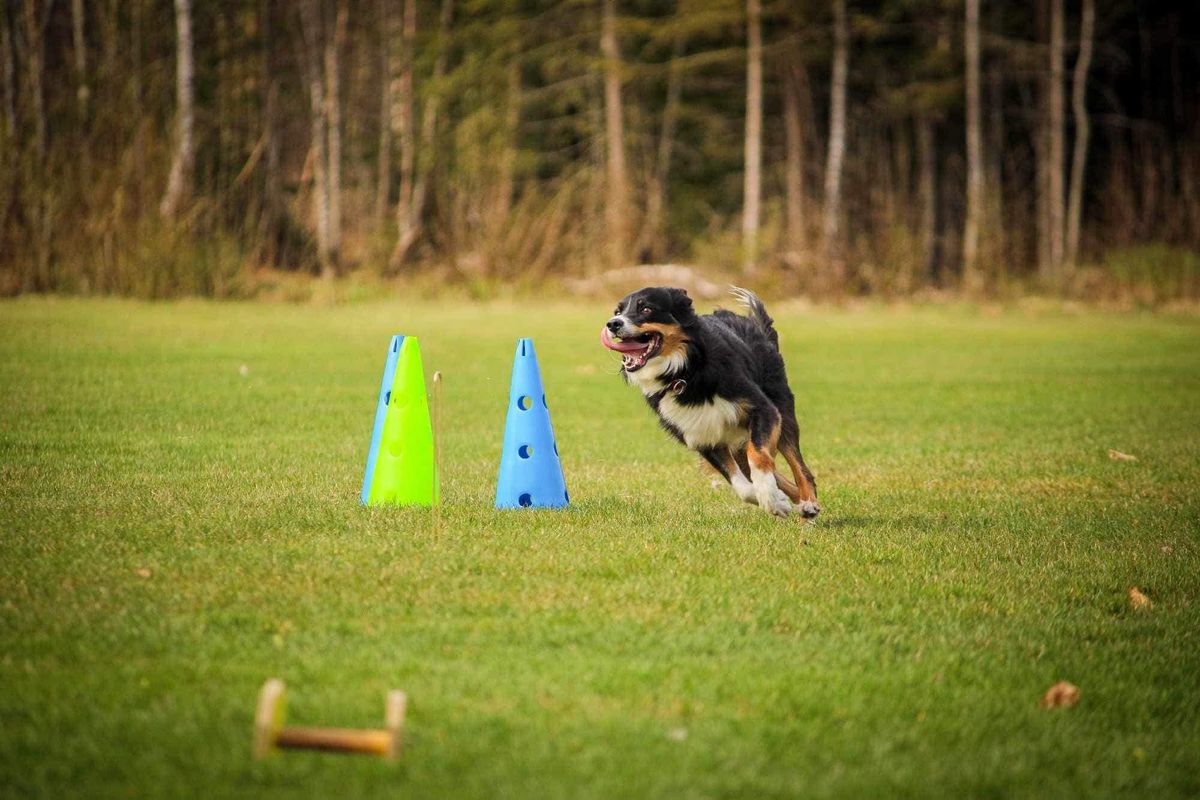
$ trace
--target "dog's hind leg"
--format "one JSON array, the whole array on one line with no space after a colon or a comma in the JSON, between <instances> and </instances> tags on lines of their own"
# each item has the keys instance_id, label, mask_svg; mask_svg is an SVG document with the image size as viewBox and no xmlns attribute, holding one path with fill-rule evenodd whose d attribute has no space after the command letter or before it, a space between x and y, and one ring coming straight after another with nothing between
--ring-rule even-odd
<instances>
[{"instance_id":1,"label":"dog's hind leg","mask_svg":"<svg viewBox=\"0 0 1200 800\"><path fill-rule=\"evenodd\" d=\"M699 452L704 459L730 483L732 489L739 498L748 503L757 504L757 497L753 486L746 476L742 468L728 447L724 445L710 448L703 448Z\"/></svg>"},{"instance_id":2,"label":"dog's hind leg","mask_svg":"<svg viewBox=\"0 0 1200 800\"><path fill-rule=\"evenodd\" d=\"M818 501L815 486L815 479L805 464L797 444L792 443L780 443L780 452L788 464L795 480L796 496L792 498L805 518L810 519L814 518L821 512L821 507Z\"/></svg>"},{"instance_id":3,"label":"dog's hind leg","mask_svg":"<svg viewBox=\"0 0 1200 800\"><path fill-rule=\"evenodd\" d=\"M788 497L794 503L801 503L801 498L800 491L796 485L782 473L777 470L775 473L775 479L778 486Z\"/></svg>"},{"instance_id":4,"label":"dog's hind leg","mask_svg":"<svg viewBox=\"0 0 1200 800\"><path fill-rule=\"evenodd\" d=\"M763 395L752 399L748 414L748 423L750 438L745 451L750 470L751 480L759 506L773 515L786 517L792 509L788 496L780 488L776 479L775 457L781 430L781 416L777 408Z\"/></svg>"}]
</instances>

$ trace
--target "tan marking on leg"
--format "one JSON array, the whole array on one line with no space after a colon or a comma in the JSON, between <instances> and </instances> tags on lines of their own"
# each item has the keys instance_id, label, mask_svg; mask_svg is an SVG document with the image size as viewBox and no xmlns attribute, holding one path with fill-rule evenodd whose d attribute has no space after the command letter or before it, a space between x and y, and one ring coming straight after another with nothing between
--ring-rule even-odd
<instances>
[{"instance_id":1,"label":"tan marking on leg","mask_svg":"<svg viewBox=\"0 0 1200 800\"><path fill-rule=\"evenodd\" d=\"M793 503L799 503L801 500L800 492L796 485L781 473L776 470L775 475L777 484L782 491L786 494Z\"/></svg>"},{"instance_id":2,"label":"tan marking on leg","mask_svg":"<svg viewBox=\"0 0 1200 800\"><path fill-rule=\"evenodd\" d=\"M780 433L780 425L777 421L771 431L766 447L762 448L757 447L752 440L747 444L746 452L748 461L752 468L764 472L774 472L775 464L775 454Z\"/></svg>"},{"instance_id":3,"label":"tan marking on leg","mask_svg":"<svg viewBox=\"0 0 1200 800\"><path fill-rule=\"evenodd\" d=\"M817 497L815 489L807 478L796 454L789 448L784 448L781 452L789 466L800 494L801 500L815 502Z\"/></svg>"}]
</instances>

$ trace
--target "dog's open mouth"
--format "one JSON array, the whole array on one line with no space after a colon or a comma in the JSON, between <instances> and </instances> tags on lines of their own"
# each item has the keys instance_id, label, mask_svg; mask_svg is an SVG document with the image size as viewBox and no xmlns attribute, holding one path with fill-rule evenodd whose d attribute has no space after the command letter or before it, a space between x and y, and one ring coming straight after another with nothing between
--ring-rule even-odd
<instances>
[{"instance_id":1,"label":"dog's open mouth","mask_svg":"<svg viewBox=\"0 0 1200 800\"><path fill-rule=\"evenodd\" d=\"M623 367L626 372L632 372L644 367L648 360L658 354L662 345L662 336L656 333L647 333L636 336L623 338L614 338L605 327L601 333L601 342L607 348L621 353L623 358Z\"/></svg>"}]
</instances>

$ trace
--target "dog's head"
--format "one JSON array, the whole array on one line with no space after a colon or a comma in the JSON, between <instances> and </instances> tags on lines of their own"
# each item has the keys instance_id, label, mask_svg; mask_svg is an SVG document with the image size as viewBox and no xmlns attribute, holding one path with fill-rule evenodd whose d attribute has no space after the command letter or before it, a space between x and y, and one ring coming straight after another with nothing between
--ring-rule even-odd
<instances>
[{"instance_id":1,"label":"dog's head","mask_svg":"<svg viewBox=\"0 0 1200 800\"><path fill-rule=\"evenodd\" d=\"M623 371L631 373L639 370L658 357L681 358L685 351L685 343L690 340L685 329L696 319L691 300L683 289L662 287L648 287L629 294L619 302L612 317L601 331L601 341L604 346L623 355Z\"/></svg>"}]
</instances>

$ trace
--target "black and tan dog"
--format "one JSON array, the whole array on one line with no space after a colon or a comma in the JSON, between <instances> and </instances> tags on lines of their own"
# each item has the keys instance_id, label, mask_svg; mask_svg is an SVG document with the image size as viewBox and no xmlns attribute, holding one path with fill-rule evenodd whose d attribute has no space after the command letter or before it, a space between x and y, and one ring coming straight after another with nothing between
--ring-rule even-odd
<instances>
[{"instance_id":1,"label":"black and tan dog","mask_svg":"<svg viewBox=\"0 0 1200 800\"><path fill-rule=\"evenodd\" d=\"M710 315L697 315L685 290L661 287L640 289L622 300L600 334L603 345L623 355L621 370L627 382L641 389L649 405L659 414L661 426L724 476L740 499L756 504L773 515L787 516L795 507L804 518L814 518L820 511L813 478L800 453L793 395L789 387L773 321L758 297L750 291L735 288L732 293L748 310L748 317L720 309ZM794 483L775 470L776 451L784 456L794 477Z\"/></svg>"}]
</instances>

